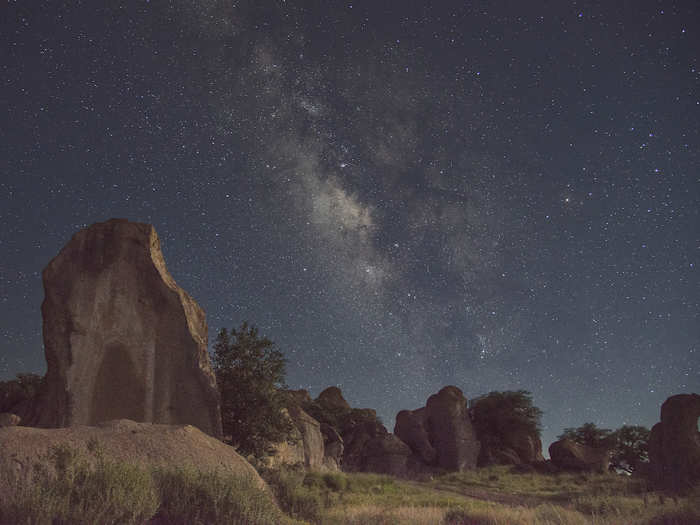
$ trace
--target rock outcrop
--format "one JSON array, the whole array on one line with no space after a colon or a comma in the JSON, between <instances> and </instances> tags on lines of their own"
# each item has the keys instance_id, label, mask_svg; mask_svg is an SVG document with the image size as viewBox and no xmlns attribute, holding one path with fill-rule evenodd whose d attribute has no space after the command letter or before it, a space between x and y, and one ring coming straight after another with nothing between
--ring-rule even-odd
<instances>
[{"instance_id":1,"label":"rock outcrop","mask_svg":"<svg viewBox=\"0 0 700 525\"><path fill-rule=\"evenodd\" d=\"M385 427L378 421L366 421L349 429L343 435L345 446L345 452L343 458L343 469L347 471L372 472L388 474L396 476L405 476L407 472L407 462L412 450L396 436L389 433Z\"/></svg>"},{"instance_id":2,"label":"rock outcrop","mask_svg":"<svg viewBox=\"0 0 700 525\"><path fill-rule=\"evenodd\" d=\"M700 483L700 434L697 427L700 416L700 394L682 394L669 397L661 406L661 421L652 427L649 442L649 471L653 480L657 486L672 490L683 490L695 484Z\"/></svg>"},{"instance_id":3,"label":"rock outcrop","mask_svg":"<svg viewBox=\"0 0 700 525\"><path fill-rule=\"evenodd\" d=\"M412 411L401 411L397 417L395 434L410 447L417 461L428 467L437 467L451 471L462 471L472 469L476 467L480 446L470 420L467 405L467 401L460 389L454 386L446 386L428 399L425 407Z\"/></svg>"},{"instance_id":4,"label":"rock outcrop","mask_svg":"<svg viewBox=\"0 0 700 525\"><path fill-rule=\"evenodd\" d=\"M331 386L322 391L317 398L316 401L319 405L325 409L330 410L349 411L351 408L347 401L343 398L342 391L337 386Z\"/></svg>"},{"instance_id":5,"label":"rock outcrop","mask_svg":"<svg viewBox=\"0 0 700 525\"><path fill-rule=\"evenodd\" d=\"M35 425L45 427L64 427L76 425L92 425L102 421L124 418L137 421L170 424L190 424L215 437L222 437L219 396L207 352L207 326L204 312L190 296L178 286L167 270L157 234L151 225L113 219L79 231L43 271L45 298L42 305L44 342L47 362L46 392L41 400Z\"/></svg>"},{"instance_id":6,"label":"rock outcrop","mask_svg":"<svg viewBox=\"0 0 700 525\"><path fill-rule=\"evenodd\" d=\"M549 452L552 463L558 468L564 470L599 472L607 472L609 464L610 453L610 449L605 447L595 448L579 444L569 439L562 439L551 444L549 448Z\"/></svg>"},{"instance_id":7,"label":"rock outcrop","mask_svg":"<svg viewBox=\"0 0 700 525\"><path fill-rule=\"evenodd\" d=\"M46 460L51 447L64 444L88 457L94 456L93 451L97 446L105 458L138 465L144 468L157 467L188 467L204 472L217 471L226 474L236 474L251 478L261 489L267 486L251 465L235 452L233 448L189 425L176 426L134 422L129 420L102 422L99 426L75 426L67 428L50 429L15 426L0 429L0 493L3 493L2 481L15 477L30 482L33 466Z\"/></svg>"}]
</instances>

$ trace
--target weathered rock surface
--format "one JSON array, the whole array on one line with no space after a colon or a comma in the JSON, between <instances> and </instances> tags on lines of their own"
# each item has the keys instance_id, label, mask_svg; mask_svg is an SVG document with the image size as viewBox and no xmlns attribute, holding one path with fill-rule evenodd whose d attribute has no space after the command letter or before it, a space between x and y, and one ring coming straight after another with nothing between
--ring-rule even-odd
<instances>
[{"instance_id":1,"label":"weathered rock surface","mask_svg":"<svg viewBox=\"0 0 700 525\"><path fill-rule=\"evenodd\" d=\"M0 427L8 427L20 425L19 424L21 420L21 417L15 414L11 413L0 413Z\"/></svg>"},{"instance_id":2,"label":"weathered rock surface","mask_svg":"<svg viewBox=\"0 0 700 525\"><path fill-rule=\"evenodd\" d=\"M77 426L56 429L34 428L20 426L0 428L0 493L4 493L2 483L11 474L26 480L30 479L32 468L35 464L45 462L50 448L57 445L66 445L85 454L86 458L95 456L91 451L97 445L105 458L139 465L145 468L154 467L189 467L204 472L217 471L222 473L248 476L261 488L267 487L253 467L230 447L190 425L181 426L140 423L128 420L117 420L102 423L98 426Z\"/></svg>"},{"instance_id":3,"label":"weathered rock surface","mask_svg":"<svg viewBox=\"0 0 700 525\"><path fill-rule=\"evenodd\" d=\"M157 234L151 225L113 219L79 231L43 271L45 297L42 307L44 340L47 363L47 392L42 399L35 424L44 427L60 427L95 424L101 421L125 418L137 421L173 424L192 424L214 437L221 437L220 403L214 375L210 367L207 349L207 328L204 312L190 296L177 285L166 269Z\"/></svg>"},{"instance_id":4,"label":"weathered rock surface","mask_svg":"<svg viewBox=\"0 0 700 525\"><path fill-rule=\"evenodd\" d=\"M681 490L700 482L700 434L697 427L700 416L700 394L681 394L670 397L661 405L661 421L652 428L649 441L649 471L655 483L661 487L676 490Z\"/></svg>"},{"instance_id":5,"label":"weathered rock surface","mask_svg":"<svg viewBox=\"0 0 700 525\"><path fill-rule=\"evenodd\" d=\"M549 448L549 452L552 463L558 468L564 470L601 472L607 472L609 464L610 450L607 448L595 448L579 444L569 439L562 439L551 444Z\"/></svg>"}]
</instances>

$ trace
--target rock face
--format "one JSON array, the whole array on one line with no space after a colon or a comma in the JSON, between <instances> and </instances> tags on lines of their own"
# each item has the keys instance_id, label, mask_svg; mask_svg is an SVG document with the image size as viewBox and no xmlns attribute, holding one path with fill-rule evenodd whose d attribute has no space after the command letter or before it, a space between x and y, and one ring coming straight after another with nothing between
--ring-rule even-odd
<instances>
[{"instance_id":1,"label":"rock face","mask_svg":"<svg viewBox=\"0 0 700 525\"><path fill-rule=\"evenodd\" d=\"M549 448L550 457L553 464L557 467L563 470L587 471L596 472L607 472L609 464L610 449L604 448L595 448L582 445L568 439L562 439L551 444Z\"/></svg>"},{"instance_id":2,"label":"rock face","mask_svg":"<svg viewBox=\"0 0 700 525\"><path fill-rule=\"evenodd\" d=\"M95 424L102 421L124 418L142 422L194 425L211 436L222 437L219 396L207 352L207 328L204 312L191 297L178 286L167 271L156 232L151 225L113 219L79 231L43 271L45 298L42 305L44 342L47 362L47 393L42 397L35 425L45 427L60 427Z\"/></svg>"},{"instance_id":3,"label":"rock face","mask_svg":"<svg viewBox=\"0 0 700 525\"><path fill-rule=\"evenodd\" d=\"M676 490L681 490L700 482L700 434L697 427L700 416L700 395L694 394L680 394L668 398L661 407L661 421L652 427L649 443L649 471L655 483L661 487Z\"/></svg>"},{"instance_id":4,"label":"rock face","mask_svg":"<svg viewBox=\"0 0 700 525\"><path fill-rule=\"evenodd\" d=\"M2 483L10 478L4 474L12 474L26 480L31 479L31 470L35 463L43 461L50 448L57 445L66 445L89 456L91 448L97 445L106 458L139 465L143 467L190 467L203 472L216 471L247 476L262 488L267 487L253 467L235 452L233 448L189 425L177 426L140 423L128 420L119 420L102 423L98 426L77 426L68 428L50 429L23 427L0 428L0 493L4 493Z\"/></svg>"}]
</instances>

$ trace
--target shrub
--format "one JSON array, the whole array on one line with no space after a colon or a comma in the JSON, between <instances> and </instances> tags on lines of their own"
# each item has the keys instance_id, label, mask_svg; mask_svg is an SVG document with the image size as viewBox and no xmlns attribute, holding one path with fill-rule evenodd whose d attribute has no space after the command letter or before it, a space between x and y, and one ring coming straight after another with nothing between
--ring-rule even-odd
<instances>
[{"instance_id":1,"label":"shrub","mask_svg":"<svg viewBox=\"0 0 700 525\"><path fill-rule=\"evenodd\" d=\"M99 459L96 466L91 466L90 462L80 456L76 450L66 446L52 447L47 457L42 458L48 462L34 464L31 487L19 480L10 481L12 490L0 498L0 523L62 524L121 523L141 523L155 513L158 503L151 477L148 473L132 465Z\"/></svg>"},{"instance_id":2,"label":"shrub","mask_svg":"<svg viewBox=\"0 0 700 525\"><path fill-rule=\"evenodd\" d=\"M153 473L161 505L158 512L158 517L171 524L199 524L222 523L261 525L272 523L281 523L286 520L268 493L261 490L250 477L219 474L215 472L206 473L182 468L173 470L157 470Z\"/></svg>"}]
</instances>

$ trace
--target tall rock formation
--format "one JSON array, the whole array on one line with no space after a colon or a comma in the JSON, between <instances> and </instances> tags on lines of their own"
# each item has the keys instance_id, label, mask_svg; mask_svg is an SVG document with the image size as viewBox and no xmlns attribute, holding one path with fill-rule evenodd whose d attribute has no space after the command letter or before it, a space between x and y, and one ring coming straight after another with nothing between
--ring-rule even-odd
<instances>
[{"instance_id":1,"label":"tall rock formation","mask_svg":"<svg viewBox=\"0 0 700 525\"><path fill-rule=\"evenodd\" d=\"M435 466L451 471L462 471L476 468L480 447L468 413L467 401L460 389L454 386L447 386L428 398L425 408L409 411L402 411L398 414L394 431L397 436L410 447L417 463L430 467Z\"/></svg>"},{"instance_id":2,"label":"tall rock formation","mask_svg":"<svg viewBox=\"0 0 700 525\"><path fill-rule=\"evenodd\" d=\"M207 326L204 312L190 296L178 286L167 270L155 229L151 225L113 219L79 231L43 271L45 298L42 306L45 352L48 366L46 391L40 404L36 424L45 427L60 427L95 424L102 421L125 418L137 421L170 424L190 424L215 437L222 437L219 396L207 352Z\"/></svg>"},{"instance_id":3,"label":"tall rock formation","mask_svg":"<svg viewBox=\"0 0 700 525\"><path fill-rule=\"evenodd\" d=\"M661 421L652 427L649 442L649 467L652 478L658 486L673 490L683 490L693 485L700 483L700 432L698 432L698 420L700 416L700 394L681 394L669 397L661 406Z\"/></svg>"}]
</instances>

